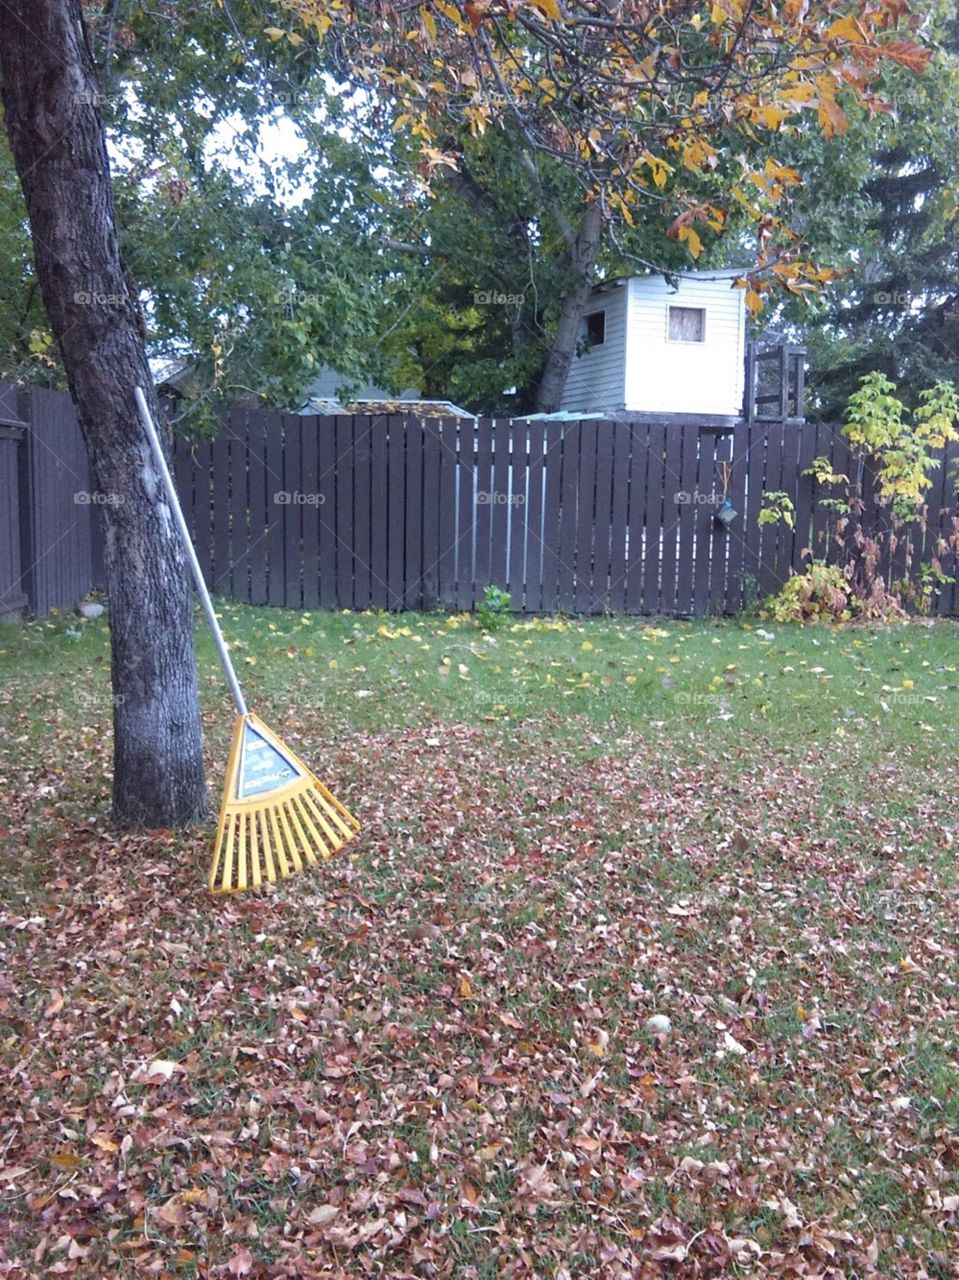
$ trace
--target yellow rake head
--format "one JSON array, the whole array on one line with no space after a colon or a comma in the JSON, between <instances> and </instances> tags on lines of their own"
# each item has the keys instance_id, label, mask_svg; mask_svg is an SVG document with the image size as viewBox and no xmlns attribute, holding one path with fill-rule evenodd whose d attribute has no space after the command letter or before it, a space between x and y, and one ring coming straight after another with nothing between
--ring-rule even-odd
<instances>
[{"instance_id":1,"label":"yellow rake head","mask_svg":"<svg viewBox=\"0 0 959 1280\"><path fill-rule=\"evenodd\" d=\"M360 824L277 736L253 713L236 716L208 888L215 893L239 891L284 878L321 859L326 861L356 834Z\"/></svg>"}]
</instances>

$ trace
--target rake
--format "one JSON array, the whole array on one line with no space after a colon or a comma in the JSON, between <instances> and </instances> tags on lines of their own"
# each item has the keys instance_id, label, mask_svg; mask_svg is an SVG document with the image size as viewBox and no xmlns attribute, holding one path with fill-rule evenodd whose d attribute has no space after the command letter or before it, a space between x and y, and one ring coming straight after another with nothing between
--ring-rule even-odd
<instances>
[{"instance_id":1,"label":"rake","mask_svg":"<svg viewBox=\"0 0 959 1280\"><path fill-rule=\"evenodd\" d=\"M360 824L286 744L256 715L248 710L185 521L154 422L141 387L135 387L136 402L193 575L195 585L209 623L237 711L208 884L211 893L228 893L275 882L334 854L357 833Z\"/></svg>"}]
</instances>

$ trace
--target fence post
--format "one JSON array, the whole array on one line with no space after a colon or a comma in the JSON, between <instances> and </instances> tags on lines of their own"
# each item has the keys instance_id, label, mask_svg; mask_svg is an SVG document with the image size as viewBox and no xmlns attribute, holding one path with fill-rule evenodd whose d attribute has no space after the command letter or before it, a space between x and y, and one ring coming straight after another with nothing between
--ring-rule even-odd
<instances>
[{"instance_id":1,"label":"fence post","mask_svg":"<svg viewBox=\"0 0 959 1280\"><path fill-rule=\"evenodd\" d=\"M795 365L795 416L797 420L805 421L805 408L804 404L805 392L805 364L806 348L802 346L794 346L790 349Z\"/></svg>"},{"instance_id":2,"label":"fence post","mask_svg":"<svg viewBox=\"0 0 959 1280\"><path fill-rule=\"evenodd\" d=\"M746 346L743 407L743 417L749 424L754 421L756 408L755 403L756 355L755 343L748 341Z\"/></svg>"}]
</instances>

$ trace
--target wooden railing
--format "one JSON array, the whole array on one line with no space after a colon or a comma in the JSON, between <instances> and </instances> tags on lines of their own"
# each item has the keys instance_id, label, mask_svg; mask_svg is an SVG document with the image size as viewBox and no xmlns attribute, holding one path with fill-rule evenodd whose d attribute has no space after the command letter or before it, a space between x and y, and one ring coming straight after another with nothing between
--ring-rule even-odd
<instances>
[{"instance_id":1,"label":"wooden railing","mask_svg":"<svg viewBox=\"0 0 959 1280\"><path fill-rule=\"evenodd\" d=\"M744 417L749 422L765 420L805 422L805 367L806 349L800 345L782 344L765 349L752 342L747 347L744 390Z\"/></svg>"}]
</instances>

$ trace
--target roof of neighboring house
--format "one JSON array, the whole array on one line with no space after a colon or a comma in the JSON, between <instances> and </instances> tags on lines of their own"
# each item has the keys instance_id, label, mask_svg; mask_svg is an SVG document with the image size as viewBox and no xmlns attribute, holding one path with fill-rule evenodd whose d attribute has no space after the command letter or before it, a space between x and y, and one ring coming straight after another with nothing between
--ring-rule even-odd
<instances>
[{"instance_id":1,"label":"roof of neighboring house","mask_svg":"<svg viewBox=\"0 0 959 1280\"><path fill-rule=\"evenodd\" d=\"M310 397L307 402L296 411L301 415L333 416L347 412L338 400L315 397Z\"/></svg>"},{"instance_id":2,"label":"roof of neighboring house","mask_svg":"<svg viewBox=\"0 0 959 1280\"><path fill-rule=\"evenodd\" d=\"M298 412L302 415L334 416L339 415L373 416L378 415L406 416L422 418L443 418L450 417L472 419L477 416L447 400L431 400L410 398L388 399L368 399L349 401L344 403L334 399L311 397Z\"/></svg>"},{"instance_id":3,"label":"roof of neighboring house","mask_svg":"<svg viewBox=\"0 0 959 1280\"><path fill-rule=\"evenodd\" d=\"M477 416L447 400L405 399L376 399L352 401L343 407L342 412L360 415L404 415L429 418L440 417L473 418Z\"/></svg>"},{"instance_id":4,"label":"roof of neighboring house","mask_svg":"<svg viewBox=\"0 0 959 1280\"><path fill-rule=\"evenodd\" d=\"M613 417L622 418L623 414L615 414L601 411L585 412L565 410L548 413L534 413L511 418L510 421L517 424L528 421L580 421L590 419L609 419Z\"/></svg>"}]
</instances>

